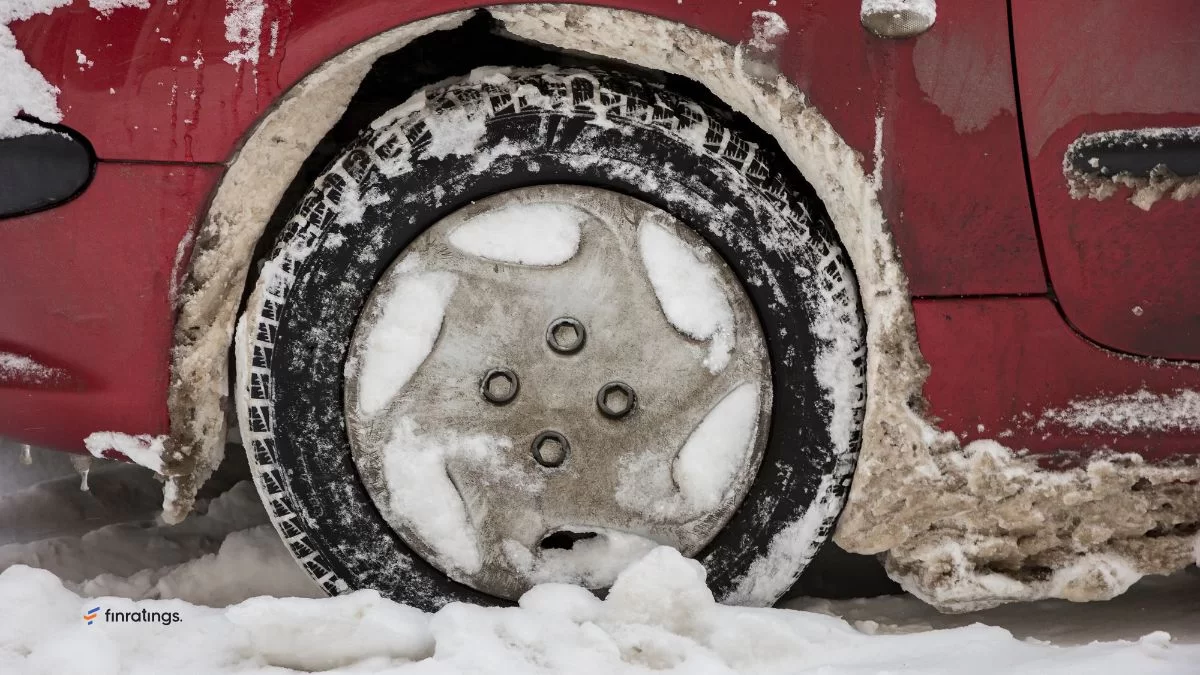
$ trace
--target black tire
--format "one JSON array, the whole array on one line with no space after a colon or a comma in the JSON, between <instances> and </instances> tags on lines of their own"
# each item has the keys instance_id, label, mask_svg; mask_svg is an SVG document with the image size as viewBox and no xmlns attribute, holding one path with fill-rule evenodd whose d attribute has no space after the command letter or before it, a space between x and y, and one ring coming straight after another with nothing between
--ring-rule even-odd
<instances>
[{"instance_id":1,"label":"black tire","mask_svg":"<svg viewBox=\"0 0 1200 675\"><path fill-rule=\"evenodd\" d=\"M601 186L648 201L696 228L739 274L757 308L771 355L775 396L769 442L753 487L725 529L697 557L707 569L709 585L718 599L768 604L785 592L831 529L847 489L858 446L864 396L862 321L852 271L817 198L791 165L728 116L625 74L547 69L500 72L480 82L465 81L424 91L425 103L387 114L345 149L299 204L281 235L244 320L248 347L239 365L239 406L247 449L259 488L273 521L298 561L331 593L371 587L400 602L431 610L451 601L502 602L452 581L412 552L384 521L359 481L344 425L343 368L355 323L375 282L408 243L436 220L478 198L528 185L566 183ZM799 526L806 516L818 535L791 547L784 588L746 594L746 578L785 528ZM812 356L830 345L830 325L851 336L844 381L851 413L834 420L834 401L819 380ZM441 115L484 125L476 144L463 153L431 153L431 121ZM338 216L362 208L358 223ZM373 191L389 201L362 199Z\"/></svg>"}]
</instances>

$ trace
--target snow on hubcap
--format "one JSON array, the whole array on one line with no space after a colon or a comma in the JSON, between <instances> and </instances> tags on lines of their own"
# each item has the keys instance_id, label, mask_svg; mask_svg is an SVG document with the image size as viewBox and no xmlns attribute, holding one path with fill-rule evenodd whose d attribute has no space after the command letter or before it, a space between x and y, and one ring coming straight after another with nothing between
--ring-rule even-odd
<instances>
[{"instance_id":1,"label":"snow on hubcap","mask_svg":"<svg viewBox=\"0 0 1200 675\"><path fill-rule=\"evenodd\" d=\"M537 582L554 581L606 587L624 567L657 544L667 544L693 556L724 526L754 480L766 442L772 397L769 357L753 304L732 271L699 235L658 209L636 199L597 188L557 185L512 190L474 203L433 224L404 250L374 290L356 328L346 369L347 424L354 461L376 507L405 543L452 579L499 597L515 598Z\"/></svg>"}]
</instances>

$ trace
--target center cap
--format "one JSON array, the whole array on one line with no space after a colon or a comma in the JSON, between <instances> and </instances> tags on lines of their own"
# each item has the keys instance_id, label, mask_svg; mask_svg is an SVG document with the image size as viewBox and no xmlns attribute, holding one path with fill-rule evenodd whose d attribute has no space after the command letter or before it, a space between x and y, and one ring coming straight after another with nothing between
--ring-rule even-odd
<instances>
[{"instance_id":1,"label":"center cap","mask_svg":"<svg viewBox=\"0 0 1200 675\"><path fill-rule=\"evenodd\" d=\"M609 585L622 568L661 543L694 556L724 525L745 496L761 461L770 421L772 390L767 349L752 303L733 272L702 237L661 210L633 198L597 188L557 185L518 189L475 202L432 225L401 253L372 292L355 331L346 368L347 428L358 473L381 514L409 547L451 578L492 595L514 599L536 583L557 581L597 588Z\"/></svg>"}]
</instances>

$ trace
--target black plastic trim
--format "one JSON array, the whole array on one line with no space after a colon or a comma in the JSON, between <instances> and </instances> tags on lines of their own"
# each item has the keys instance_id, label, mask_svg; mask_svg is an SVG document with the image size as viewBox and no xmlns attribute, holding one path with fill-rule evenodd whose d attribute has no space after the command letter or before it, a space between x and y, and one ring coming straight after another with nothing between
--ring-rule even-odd
<instances>
[{"instance_id":1,"label":"black plastic trim","mask_svg":"<svg viewBox=\"0 0 1200 675\"><path fill-rule=\"evenodd\" d=\"M48 124L22 117L22 121L44 128L45 132L0 139L0 218L21 216L62 205L76 197L86 189L95 174L96 156L91 144L79 133L65 126Z\"/></svg>"},{"instance_id":2,"label":"black plastic trim","mask_svg":"<svg viewBox=\"0 0 1200 675\"><path fill-rule=\"evenodd\" d=\"M1176 176L1187 177L1200 175L1200 127L1156 128L1115 130L1082 135L1070 145L1066 154L1066 163L1078 173L1109 177L1119 175L1149 178L1153 172L1165 170Z\"/></svg>"}]
</instances>

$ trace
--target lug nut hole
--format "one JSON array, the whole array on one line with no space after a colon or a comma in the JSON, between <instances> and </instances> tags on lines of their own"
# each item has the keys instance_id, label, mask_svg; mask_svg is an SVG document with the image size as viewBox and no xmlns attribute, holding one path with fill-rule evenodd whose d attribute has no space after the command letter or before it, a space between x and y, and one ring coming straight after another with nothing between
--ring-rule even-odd
<instances>
[{"instance_id":1,"label":"lug nut hole","mask_svg":"<svg viewBox=\"0 0 1200 675\"><path fill-rule=\"evenodd\" d=\"M517 376L512 370L505 368L496 368L487 372L482 379L480 386L481 395L488 401L496 405L504 405L512 401L516 396L519 390L519 380Z\"/></svg>"},{"instance_id":2,"label":"lug nut hole","mask_svg":"<svg viewBox=\"0 0 1200 675\"><path fill-rule=\"evenodd\" d=\"M566 460L569 450L569 444L566 438L561 433L547 430L539 433L532 443L531 447L534 458L540 465L551 468L560 466Z\"/></svg>"},{"instance_id":3,"label":"lug nut hole","mask_svg":"<svg viewBox=\"0 0 1200 675\"><path fill-rule=\"evenodd\" d=\"M623 382L613 381L602 386L596 395L596 403L601 413L607 417L616 419L623 417L630 413L636 405L636 394L631 386Z\"/></svg>"},{"instance_id":4,"label":"lug nut hole","mask_svg":"<svg viewBox=\"0 0 1200 675\"><path fill-rule=\"evenodd\" d=\"M572 354L578 352L584 345L586 341L586 331L582 323L572 317L561 317L551 322L547 329L546 340L551 349L561 354Z\"/></svg>"}]
</instances>

